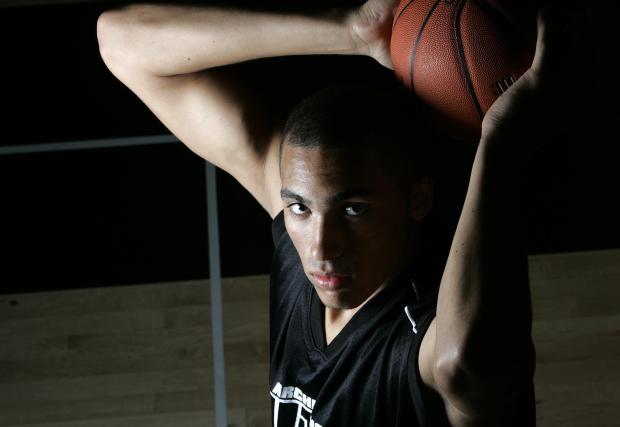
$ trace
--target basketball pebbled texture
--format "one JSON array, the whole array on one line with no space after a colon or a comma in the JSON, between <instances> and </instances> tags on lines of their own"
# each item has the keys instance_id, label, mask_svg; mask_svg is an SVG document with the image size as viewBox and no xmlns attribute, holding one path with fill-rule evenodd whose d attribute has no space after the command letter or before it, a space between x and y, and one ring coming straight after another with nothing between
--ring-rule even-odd
<instances>
[{"instance_id":1,"label":"basketball pebbled texture","mask_svg":"<svg viewBox=\"0 0 620 427\"><path fill-rule=\"evenodd\" d=\"M527 70L531 64L535 50L536 34L536 16L540 1L532 0L403 0L396 9L391 38L391 56L395 72L399 79L417 95L433 123L444 132L458 139L473 141L479 140L482 118L496 98Z\"/></svg>"}]
</instances>

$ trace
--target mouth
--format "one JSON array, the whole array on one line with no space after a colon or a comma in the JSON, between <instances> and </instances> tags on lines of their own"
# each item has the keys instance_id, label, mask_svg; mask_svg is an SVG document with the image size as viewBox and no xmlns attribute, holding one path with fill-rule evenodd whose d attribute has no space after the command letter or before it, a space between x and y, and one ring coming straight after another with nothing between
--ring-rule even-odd
<instances>
[{"instance_id":1,"label":"mouth","mask_svg":"<svg viewBox=\"0 0 620 427\"><path fill-rule=\"evenodd\" d=\"M335 291L344 288L352 281L353 277L347 274L331 273L316 272L312 272L310 275L312 282L320 288L326 290Z\"/></svg>"}]
</instances>

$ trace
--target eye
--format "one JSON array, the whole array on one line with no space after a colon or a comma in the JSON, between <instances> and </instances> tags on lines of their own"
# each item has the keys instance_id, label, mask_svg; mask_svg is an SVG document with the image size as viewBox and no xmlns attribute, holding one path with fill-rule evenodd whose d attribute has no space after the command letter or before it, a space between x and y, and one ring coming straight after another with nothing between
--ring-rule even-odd
<instances>
[{"instance_id":1,"label":"eye","mask_svg":"<svg viewBox=\"0 0 620 427\"><path fill-rule=\"evenodd\" d=\"M367 210L367 206L364 204L358 203L354 203L356 204L352 204L345 207L345 211L347 216L352 216L354 217L363 215Z\"/></svg>"},{"instance_id":2,"label":"eye","mask_svg":"<svg viewBox=\"0 0 620 427\"><path fill-rule=\"evenodd\" d=\"M293 214L298 215L303 215L308 212L308 208L304 205L299 203L295 203L288 206L288 207Z\"/></svg>"}]
</instances>

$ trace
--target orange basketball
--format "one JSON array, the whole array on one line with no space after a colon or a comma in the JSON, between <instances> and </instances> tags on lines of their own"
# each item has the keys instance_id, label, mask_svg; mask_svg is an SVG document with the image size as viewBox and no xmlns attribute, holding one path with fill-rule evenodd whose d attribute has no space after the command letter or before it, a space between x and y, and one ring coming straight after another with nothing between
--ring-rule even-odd
<instances>
[{"instance_id":1,"label":"orange basketball","mask_svg":"<svg viewBox=\"0 0 620 427\"><path fill-rule=\"evenodd\" d=\"M496 98L501 94L530 67L534 54L536 38L536 17L540 1L528 0L402 0L395 13L391 41L391 56L396 74L420 99L431 120L444 132L459 139L475 141L479 140L482 118Z\"/></svg>"}]
</instances>

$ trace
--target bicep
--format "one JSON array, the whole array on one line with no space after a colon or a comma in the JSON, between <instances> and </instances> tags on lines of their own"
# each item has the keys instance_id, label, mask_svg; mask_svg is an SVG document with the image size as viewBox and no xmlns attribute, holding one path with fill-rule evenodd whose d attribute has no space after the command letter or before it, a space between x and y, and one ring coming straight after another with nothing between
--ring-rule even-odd
<instances>
[{"instance_id":1,"label":"bicep","mask_svg":"<svg viewBox=\"0 0 620 427\"><path fill-rule=\"evenodd\" d=\"M266 106L260 94L243 80L243 76L228 69L215 69L175 76L160 77L128 70L115 70L110 67L116 76L136 94L165 126L182 142L201 157L232 175L273 217L279 209L279 174L277 161L281 116Z\"/></svg>"}]
</instances>

